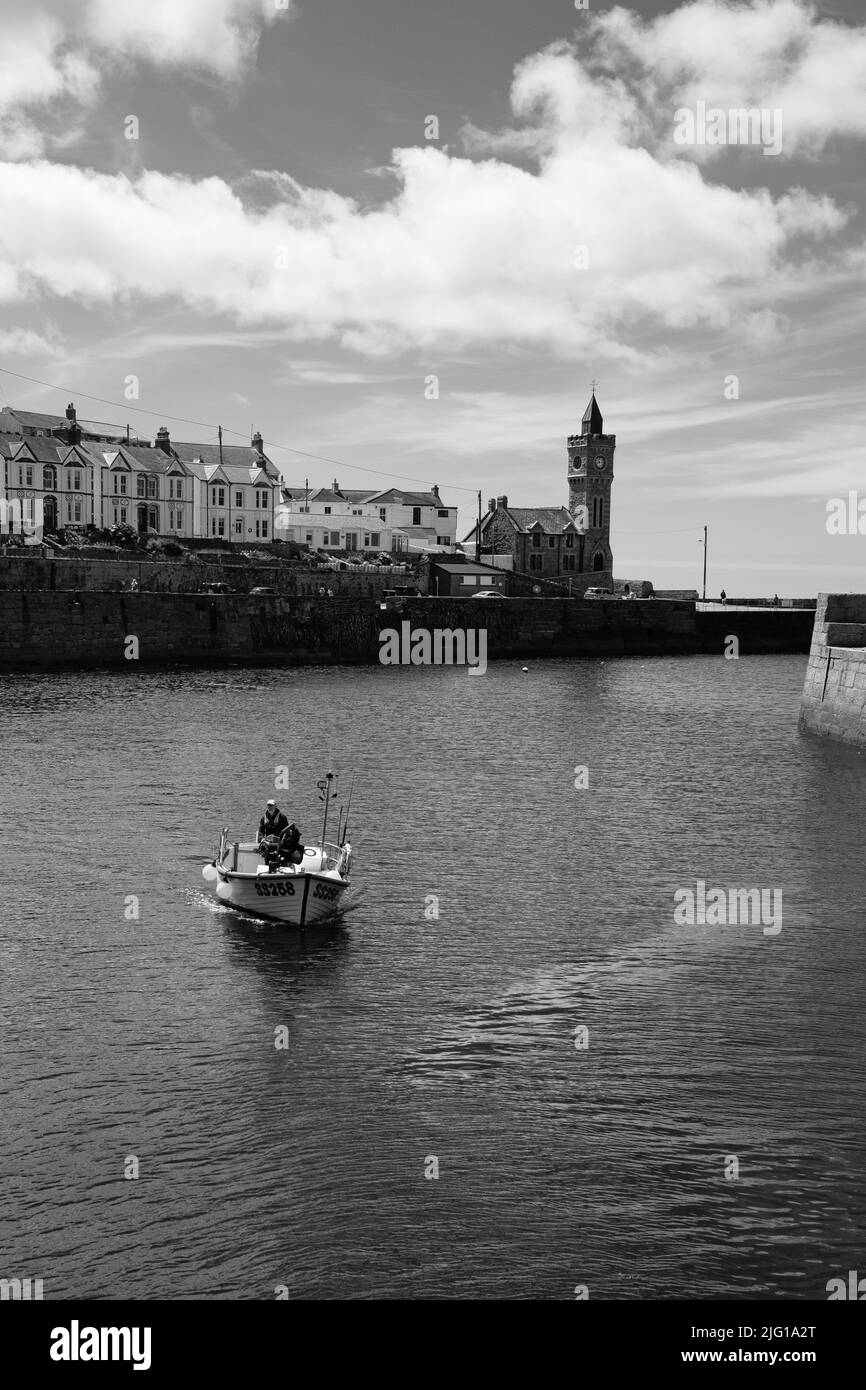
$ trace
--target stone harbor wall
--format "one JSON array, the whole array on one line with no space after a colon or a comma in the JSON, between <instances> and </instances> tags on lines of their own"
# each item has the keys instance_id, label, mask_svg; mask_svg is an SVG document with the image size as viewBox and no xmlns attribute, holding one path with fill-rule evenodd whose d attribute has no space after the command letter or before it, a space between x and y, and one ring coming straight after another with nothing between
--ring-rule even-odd
<instances>
[{"instance_id":1,"label":"stone harbor wall","mask_svg":"<svg viewBox=\"0 0 866 1390\"><path fill-rule=\"evenodd\" d=\"M799 723L801 729L861 748L866 748L866 594L820 594L818 600L808 665L802 697Z\"/></svg>"},{"instance_id":2,"label":"stone harbor wall","mask_svg":"<svg viewBox=\"0 0 866 1390\"><path fill-rule=\"evenodd\" d=\"M367 597L270 596L50 590L34 592L0 592L0 670L75 669L173 664L239 665L377 663L381 649L380 632L409 623L411 629L485 630L488 659L708 653L722 657L731 634L738 638L740 657L767 652L807 652L812 613L782 612L696 613L694 604L682 601L648 601L541 599L402 598L383 601Z\"/></svg>"}]
</instances>

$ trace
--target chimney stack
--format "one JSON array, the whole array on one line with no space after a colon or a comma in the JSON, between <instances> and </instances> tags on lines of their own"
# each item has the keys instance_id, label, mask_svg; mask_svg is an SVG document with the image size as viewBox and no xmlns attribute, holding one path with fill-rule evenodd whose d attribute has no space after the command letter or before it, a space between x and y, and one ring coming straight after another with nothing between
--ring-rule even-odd
<instances>
[{"instance_id":1,"label":"chimney stack","mask_svg":"<svg viewBox=\"0 0 866 1390\"><path fill-rule=\"evenodd\" d=\"M497 499L493 498L488 499L487 507L489 512L494 512L497 508Z\"/></svg>"},{"instance_id":2,"label":"chimney stack","mask_svg":"<svg viewBox=\"0 0 866 1390\"><path fill-rule=\"evenodd\" d=\"M156 447L160 449L167 454L171 451L170 437L168 428L163 425L158 430L156 436Z\"/></svg>"},{"instance_id":3,"label":"chimney stack","mask_svg":"<svg viewBox=\"0 0 866 1390\"><path fill-rule=\"evenodd\" d=\"M68 423L67 430L67 436L70 444L75 445L80 441L81 435L80 427L78 426L74 404L71 402L67 405L65 415Z\"/></svg>"},{"instance_id":4,"label":"chimney stack","mask_svg":"<svg viewBox=\"0 0 866 1390\"><path fill-rule=\"evenodd\" d=\"M438 503L440 500L438 485L434 484L431 489L432 494L436 499Z\"/></svg>"},{"instance_id":5,"label":"chimney stack","mask_svg":"<svg viewBox=\"0 0 866 1390\"><path fill-rule=\"evenodd\" d=\"M507 509L508 505L508 497L504 495L497 498L496 501L497 508Z\"/></svg>"},{"instance_id":6,"label":"chimney stack","mask_svg":"<svg viewBox=\"0 0 866 1390\"><path fill-rule=\"evenodd\" d=\"M263 439L260 431L256 431L252 436L251 442L251 446L261 454L263 453Z\"/></svg>"}]
</instances>

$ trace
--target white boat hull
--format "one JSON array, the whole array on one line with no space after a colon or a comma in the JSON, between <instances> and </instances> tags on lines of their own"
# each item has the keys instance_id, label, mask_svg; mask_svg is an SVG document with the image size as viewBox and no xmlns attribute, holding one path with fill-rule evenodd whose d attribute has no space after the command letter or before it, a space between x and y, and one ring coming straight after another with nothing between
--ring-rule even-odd
<instances>
[{"instance_id":1,"label":"white boat hull","mask_svg":"<svg viewBox=\"0 0 866 1390\"><path fill-rule=\"evenodd\" d=\"M304 927L332 916L337 912L349 886L348 882L330 874L303 873L289 874L279 872L252 876L232 874L217 866L216 895L222 902L253 915Z\"/></svg>"}]
</instances>

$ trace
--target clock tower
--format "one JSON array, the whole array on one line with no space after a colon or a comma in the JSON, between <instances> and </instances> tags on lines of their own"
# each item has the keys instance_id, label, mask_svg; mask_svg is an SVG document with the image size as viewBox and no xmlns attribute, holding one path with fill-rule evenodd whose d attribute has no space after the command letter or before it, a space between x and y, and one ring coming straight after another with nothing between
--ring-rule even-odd
<instances>
[{"instance_id":1,"label":"clock tower","mask_svg":"<svg viewBox=\"0 0 866 1390\"><path fill-rule=\"evenodd\" d=\"M596 572L609 578L611 585L613 564L610 546L610 506L616 436L603 433L603 420L595 395L593 382L593 392L581 422L581 432L567 438L569 499L568 508L581 535L579 566L581 572Z\"/></svg>"}]
</instances>

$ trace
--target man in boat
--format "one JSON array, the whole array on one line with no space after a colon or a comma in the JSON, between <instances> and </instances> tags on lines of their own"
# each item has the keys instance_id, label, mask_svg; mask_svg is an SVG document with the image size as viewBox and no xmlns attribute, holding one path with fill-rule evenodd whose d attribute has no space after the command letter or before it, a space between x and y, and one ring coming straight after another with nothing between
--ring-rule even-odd
<instances>
[{"instance_id":1,"label":"man in boat","mask_svg":"<svg viewBox=\"0 0 866 1390\"><path fill-rule=\"evenodd\" d=\"M257 844L267 838L276 837L277 841L289 824L288 818L278 807L274 799L270 799L267 803L266 811L261 819L257 835Z\"/></svg>"},{"instance_id":2,"label":"man in boat","mask_svg":"<svg viewBox=\"0 0 866 1390\"><path fill-rule=\"evenodd\" d=\"M293 821L282 833L279 844L281 859L285 862L293 862L296 851L301 850L301 857L303 853L303 848L300 843L300 832Z\"/></svg>"}]
</instances>

